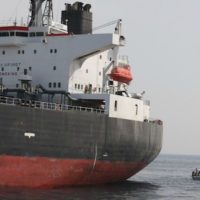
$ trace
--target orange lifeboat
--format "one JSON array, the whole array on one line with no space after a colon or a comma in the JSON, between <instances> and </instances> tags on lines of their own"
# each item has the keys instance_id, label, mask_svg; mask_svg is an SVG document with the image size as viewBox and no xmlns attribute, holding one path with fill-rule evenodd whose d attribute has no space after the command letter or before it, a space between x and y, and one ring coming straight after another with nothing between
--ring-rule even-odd
<instances>
[{"instance_id":1,"label":"orange lifeboat","mask_svg":"<svg viewBox=\"0 0 200 200\"><path fill-rule=\"evenodd\" d=\"M121 82L124 83L129 84L132 79L133 79L132 77L131 70L129 65L121 67L114 67L111 72L110 77L115 81Z\"/></svg>"}]
</instances>

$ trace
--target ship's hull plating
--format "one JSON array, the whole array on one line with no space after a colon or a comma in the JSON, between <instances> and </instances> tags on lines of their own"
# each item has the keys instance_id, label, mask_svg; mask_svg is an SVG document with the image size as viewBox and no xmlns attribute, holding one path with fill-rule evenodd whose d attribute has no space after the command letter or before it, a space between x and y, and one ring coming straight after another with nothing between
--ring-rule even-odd
<instances>
[{"instance_id":1,"label":"ship's hull plating","mask_svg":"<svg viewBox=\"0 0 200 200\"><path fill-rule=\"evenodd\" d=\"M156 123L140 122L111 118L104 114L75 111L73 110L65 112L42 110L28 107L0 105L0 186L29 187L43 188L46 187L55 187L79 185L109 183L124 180L130 177L139 171L152 161L160 152L162 144L162 126Z\"/></svg>"}]
</instances>

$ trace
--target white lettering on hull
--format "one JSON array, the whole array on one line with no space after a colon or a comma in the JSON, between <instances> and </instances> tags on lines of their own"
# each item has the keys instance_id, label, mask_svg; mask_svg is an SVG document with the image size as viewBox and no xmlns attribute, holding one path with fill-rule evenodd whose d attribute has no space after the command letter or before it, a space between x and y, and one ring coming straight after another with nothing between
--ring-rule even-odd
<instances>
[{"instance_id":1,"label":"white lettering on hull","mask_svg":"<svg viewBox=\"0 0 200 200\"><path fill-rule=\"evenodd\" d=\"M24 136L30 138L28 139L33 138L35 137L35 133L31 133L28 132L24 133Z\"/></svg>"}]
</instances>

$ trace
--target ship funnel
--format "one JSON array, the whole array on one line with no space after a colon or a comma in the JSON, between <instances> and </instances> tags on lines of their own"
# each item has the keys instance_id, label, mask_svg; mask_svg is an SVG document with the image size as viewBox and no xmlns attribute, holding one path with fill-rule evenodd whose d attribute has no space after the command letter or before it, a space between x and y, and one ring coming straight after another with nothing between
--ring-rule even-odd
<instances>
[{"instance_id":1,"label":"ship funnel","mask_svg":"<svg viewBox=\"0 0 200 200\"><path fill-rule=\"evenodd\" d=\"M67 25L68 27L68 31L69 33L78 34L85 34L92 33L92 13L90 12L91 6L90 4L85 4L81 2L75 2L74 4L70 4L66 3L65 6L65 10L62 11L61 16L61 23Z\"/></svg>"}]
</instances>

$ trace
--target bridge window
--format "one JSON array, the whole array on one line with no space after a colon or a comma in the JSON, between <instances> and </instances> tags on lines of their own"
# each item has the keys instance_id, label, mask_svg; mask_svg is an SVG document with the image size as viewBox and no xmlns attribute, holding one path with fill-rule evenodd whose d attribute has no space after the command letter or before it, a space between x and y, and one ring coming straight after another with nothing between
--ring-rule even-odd
<instances>
[{"instance_id":1,"label":"bridge window","mask_svg":"<svg viewBox=\"0 0 200 200\"><path fill-rule=\"evenodd\" d=\"M15 36L15 32L10 32L10 36Z\"/></svg>"},{"instance_id":2,"label":"bridge window","mask_svg":"<svg viewBox=\"0 0 200 200\"><path fill-rule=\"evenodd\" d=\"M28 33L26 32L16 32L16 36L23 37L28 37Z\"/></svg>"},{"instance_id":3,"label":"bridge window","mask_svg":"<svg viewBox=\"0 0 200 200\"><path fill-rule=\"evenodd\" d=\"M9 32L0 32L0 37L5 37L9 36Z\"/></svg>"},{"instance_id":4,"label":"bridge window","mask_svg":"<svg viewBox=\"0 0 200 200\"><path fill-rule=\"evenodd\" d=\"M56 87L56 83L54 81L53 86L55 89Z\"/></svg>"},{"instance_id":5,"label":"bridge window","mask_svg":"<svg viewBox=\"0 0 200 200\"><path fill-rule=\"evenodd\" d=\"M35 32L30 32L29 35L31 37L35 37L36 33L35 35Z\"/></svg>"},{"instance_id":6,"label":"bridge window","mask_svg":"<svg viewBox=\"0 0 200 200\"><path fill-rule=\"evenodd\" d=\"M62 83L58 82L58 88L61 88L61 84Z\"/></svg>"},{"instance_id":7,"label":"bridge window","mask_svg":"<svg viewBox=\"0 0 200 200\"><path fill-rule=\"evenodd\" d=\"M52 86L52 83L50 81L49 83L49 88L53 87Z\"/></svg>"},{"instance_id":8,"label":"bridge window","mask_svg":"<svg viewBox=\"0 0 200 200\"><path fill-rule=\"evenodd\" d=\"M36 32L36 36L40 37L44 36L44 33L42 32Z\"/></svg>"}]
</instances>

